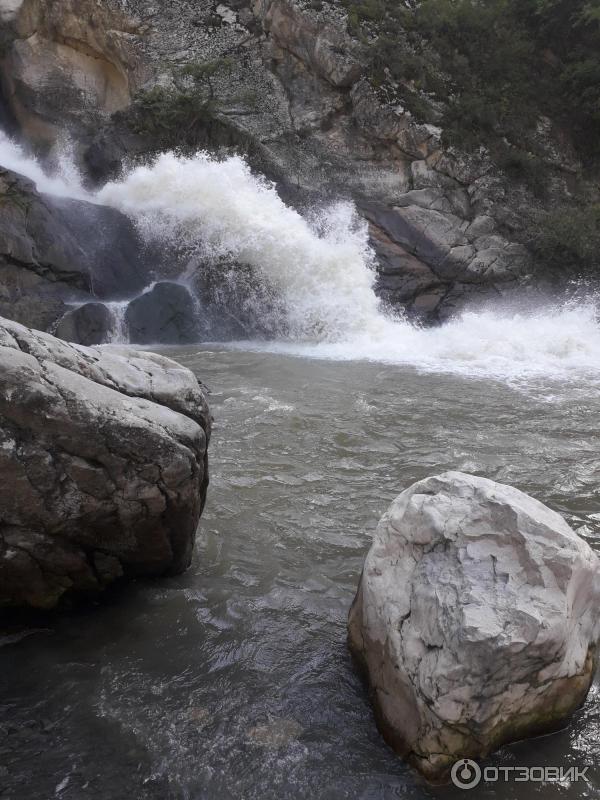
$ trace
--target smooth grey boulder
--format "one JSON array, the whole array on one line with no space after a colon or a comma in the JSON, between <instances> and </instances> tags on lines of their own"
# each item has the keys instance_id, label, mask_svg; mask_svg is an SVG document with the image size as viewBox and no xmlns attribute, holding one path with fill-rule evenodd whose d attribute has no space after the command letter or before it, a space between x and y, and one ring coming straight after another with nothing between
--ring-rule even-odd
<instances>
[{"instance_id":1,"label":"smooth grey boulder","mask_svg":"<svg viewBox=\"0 0 600 800\"><path fill-rule=\"evenodd\" d=\"M102 303L86 303L76 308L68 311L59 322L55 331L56 336L66 341L89 346L103 344L109 342L113 323L113 319L110 309Z\"/></svg>"},{"instance_id":2,"label":"smooth grey boulder","mask_svg":"<svg viewBox=\"0 0 600 800\"><path fill-rule=\"evenodd\" d=\"M185 286L170 282L159 282L151 289L129 303L125 316L125 321L129 334L129 341L138 344L153 344L157 343L172 344L192 343L198 341L199 335L197 313L193 298Z\"/></svg>"},{"instance_id":3,"label":"smooth grey boulder","mask_svg":"<svg viewBox=\"0 0 600 800\"><path fill-rule=\"evenodd\" d=\"M210 416L203 389L190 371L165 357L128 348L89 348L68 344L48 334L32 331L17 323L0 319L0 607L53 608L64 595L96 592L122 576L180 573L188 566L208 483L207 449L210 435Z\"/></svg>"},{"instance_id":4,"label":"smooth grey boulder","mask_svg":"<svg viewBox=\"0 0 600 800\"><path fill-rule=\"evenodd\" d=\"M593 679L600 628L600 562L589 546L573 532L561 516L517 489L456 471L418 482L398 496L379 522L349 617L349 646L369 679L379 728L388 742L430 780L443 781L456 759L484 757L505 743L557 729L583 703Z\"/></svg>"}]
</instances>

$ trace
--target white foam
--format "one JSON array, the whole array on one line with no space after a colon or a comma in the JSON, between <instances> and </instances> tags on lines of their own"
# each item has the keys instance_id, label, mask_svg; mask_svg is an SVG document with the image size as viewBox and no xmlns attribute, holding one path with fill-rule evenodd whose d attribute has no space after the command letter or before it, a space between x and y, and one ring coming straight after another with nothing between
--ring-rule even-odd
<instances>
[{"instance_id":1,"label":"white foam","mask_svg":"<svg viewBox=\"0 0 600 800\"><path fill-rule=\"evenodd\" d=\"M93 197L86 192L82 185L80 174L75 166L68 143L63 143L56 151L57 170L55 175L48 175L36 159L26 154L21 146L16 143L0 130L0 166L20 174L34 182L38 191L58 197L93 201Z\"/></svg>"},{"instance_id":2,"label":"white foam","mask_svg":"<svg viewBox=\"0 0 600 800\"><path fill-rule=\"evenodd\" d=\"M335 204L320 215L316 226L312 225L298 213L284 204L271 184L254 176L241 158L235 157L219 162L204 152L188 159L166 152L152 165L135 169L121 182L110 183L99 193L98 200L118 208L136 219L140 228L149 238L157 236L218 256L226 256L252 266L261 277L275 289L285 306L286 327L292 339L342 341L351 331L358 332L380 318L379 303L373 291L374 273L364 224L359 224L351 204Z\"/></svg>"},{"instance_id":3,"label":"white foam","mask_svg":"<svg viewBox=\"0 0 600 800\"><path fill-rule=\"evenodd\" d=\"M352 336L342 342L320 342L312 344L283 342L239 343L235 346L314 358L337 360L359 360L408 365L427 372L441 372L506 379L546 377L562 381L577 377L600 379L600 332L594 306L546 307L530 312L491 311L468 312L440 327L420 328L403 321L386 321L376 337L370 332Z\"/></svg>"}]
</instances>

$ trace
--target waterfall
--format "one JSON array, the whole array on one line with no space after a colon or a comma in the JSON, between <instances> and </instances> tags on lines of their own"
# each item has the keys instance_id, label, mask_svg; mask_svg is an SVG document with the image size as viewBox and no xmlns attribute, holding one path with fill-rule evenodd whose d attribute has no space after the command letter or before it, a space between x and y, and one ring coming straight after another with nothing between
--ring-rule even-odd
<instances>
[{"instance_id":1,"label":"waterfall","mask_svg":"<svg viewBox=\"0 0 600 800\"><path fill-rule=\"evenodd\" d=\"M374 279L373 258L367 243L366 225L359 222L351 204L336 204L323 211L310 222L284 203L270 183L253 175L245 162L237 156L219 162L204 152L188 159L168 152L159 157L153 164L135 169L121 182L110 183L98 193L98 201L115 207L133 217L147 238L158 238L201 251L207 258L228 258L250 266L283 300L286 328L293 340L343 340L351 333L387 325L373 290Z\"/></svg>"},{"instance_id":2,"label":"waterfall","mask_svg":"<svg viewBox=\"0 0 600 800\"><path fill-rule=\"evenodd\" d=\"M93 196L86 192L82 185L81 178L72 158L69 143L65 142L57 148L54 154L58 168L55 175L48 175L36 159L28 155L22 147L0 130L0 166L22 175L32 181L40 192L63 198L68 198L93 201Z\"/></svg>"},{"instance_id":3,"label":"waterfall","mask_svg":"<svg viewBox=\"0 0 600 800\"><path fill-rule=\"evenodd\" d=\"M120 343L126 343L128 340L128 331L125 317L128 304L129 301L104 302L111 314L112 325L110 332L110 342L115 344Z\"/></svg>"},{"instance_id":4,"label":"waterfall","mask_svg":"<svg viewBox=\"0 0 600 800\"><path fill-rule=\"evenodd\" d=\"M374 292L374 257L369 247L366 227L350 203L338 203L304 216L284 203L271 183L253 173L241 157L218 160L202 152L188 158L167 152L146 165L137 167L92 195L84 191L76 174L64 167L56 177L47 177L39 165L8 140L0 138L0 163L33 179L41 191L85 199L117 208L133 219L148 242L156 239L199 258L247 265L278 298L282 334L274 341L239 345L340 360L362 359L412 365L420 369L505 378L536 375L564 379L577 374L600 375L600 332L594 303L538 306L527 311L496 307L466 313L438 328L425 329L385 312Z\"/></svg>"}]
</instances>

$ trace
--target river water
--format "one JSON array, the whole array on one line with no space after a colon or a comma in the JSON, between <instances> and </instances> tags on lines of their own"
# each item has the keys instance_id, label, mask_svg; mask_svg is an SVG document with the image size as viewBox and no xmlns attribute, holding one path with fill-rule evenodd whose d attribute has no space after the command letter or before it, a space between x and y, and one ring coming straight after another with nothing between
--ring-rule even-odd
<instances>
[{"instance_id":1,"label":"river water","mask_svg":"<svg viewBox=\"0 0 600 800\"><path fill-rule=\"evenodd\" d=\"M430 788L388 748L376 730L366 692L355 672L345 644L346 618L374 526L391 499L414 481L450 468L469 471L515 485L560 511L596 547L600 546L599 439L600 394L590 379L541 376L507 380L363 361L333 361L261 350L198 346L165 351L192 369L210 387L215 426L211 449L211 484L191 569L180 577L131 585L94 607L46 619L33 628L5 633L0 650L0 798L6 800L283 800L406 798L448 800L469 795L453 787ZM472 795L503 800L597 798L600 787L600 713L598 685L565 731L505 748L488 760L490 765L589 766L588 780L558 786L520 783L481 785Z\"/></svg>"}]
</instances>

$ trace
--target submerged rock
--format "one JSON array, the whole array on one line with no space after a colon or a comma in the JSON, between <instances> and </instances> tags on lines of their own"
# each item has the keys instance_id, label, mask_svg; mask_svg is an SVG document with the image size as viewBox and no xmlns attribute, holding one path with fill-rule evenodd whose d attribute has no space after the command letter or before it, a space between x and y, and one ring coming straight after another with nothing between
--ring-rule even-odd
<instances>
[{"instance_id":1,"label":"submerged rock","mask_svg":"<svg viewBox=\"0 0 600 800\"><path fill-rule=\"evenodd\" d=\"M151 344L155 343L174 344L191 343L199 339L199 330L196 310L193 298L187 288L180 284L168 282L159 282L153 288L131 302L127 308L125 319L130 341L137 344Z\"/></svg>"},{"instance_id":2,"label":"submerged rock","mask_svg":"<svg viewBox=\"0 0 600 800\"><path fill-rule=\"evenodd\" d=\"M66 341L87 345L94 345L103 344L109 341L113 320L112 315L108 307L101 303L87 303L66 313L59 323L55 331L56 336Z\"/></svg>"},{"instance_id":3,"label":"submerged rock","mask_svg":"<svg viewBox=\"0 0 600 800\"><path fill-rule=\"evenodd\" d=\"M388 742L429 779L442 781L457 758L482 758L502 744L559 728L585 698L593 678L600 627L600 562L589 546L574 533L561 516L516 489L462 473L450 472L418 482L398 496L379 523L349 617L349 644L370 682L380 730Z\"/></svg>"},{"instance_id":4,"label":"submerged rock","mask_svg":"<svg viewBox=\"0 0 600 800\"><path fill-rule=\"evenodd\" d=\"M190 371L165 357L124 348L88 348L67 344L53 337L0 318L0 606L53 608L63 595L98 591L122 575L158 575L183 571L190 562L194 539L208 484L207 448L210 435L210 417L204 391Z\"/></svg>"}]
</instances>

